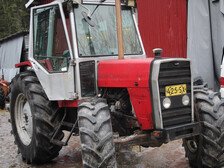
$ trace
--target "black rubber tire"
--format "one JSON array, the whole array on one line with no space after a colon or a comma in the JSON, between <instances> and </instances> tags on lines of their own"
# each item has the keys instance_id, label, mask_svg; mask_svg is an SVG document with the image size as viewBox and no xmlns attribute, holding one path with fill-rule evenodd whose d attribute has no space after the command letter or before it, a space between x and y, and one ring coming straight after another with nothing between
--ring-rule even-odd
<instances>
[{"instance_id":1,"label":"black rubber tire","mask_svg":"<svg viewBox=\"0 0 224 168\"><path fill-rule=\"evenodd\" d=\"M35 73L27 71L28 72L23 72L17 75L12 81L10 86L11 90L10 105L10 113L11 117L12 131L14 135L15 140L15 144L18 146L18 150L21 154L23 159L26 163L38 163L38 164L47 162L58 156L61 146L58 146L51 143L50 140L60 120L60 117L57 112L57 104L49 101L44 91L35 74ZM31 110L32 118L33 133L31 137L31 141L27 146L22 142L18 133L16 125L15 108L15 103L17 98L19 94L23 94L28 102ZM63 133L64 132L60 131L57 137L59 139L63 139Z\"/></svg>"},{"instance_id":2,"label":"black rubber tire","mask_svg":"<svg viewBox=\"0 0 224 168\"><path fill-rule=\"evenodd\" d=\"M224 166L224 100L220 100L218 93L216 93L206 88L203 87L195 89L195 115L197 120L201 122L201 135L197 136L183 140L183 145L185 149L186 153L186 157L188 157L190 166L192 167L199 168L211 167L212 168L216 167L219 168Z\"/></svg>"},{"instance_id":3,"label":"black rubber tire","mask_svg":"<svg viewBox=\"0 0 224 168\"><path fill-rule=\"evenodd\" d=\"M5 96L4 91L0 86L0 109L4 109L5 107Z\"/></svg>"},{"instance_id":4,"label":"black rubber tire","mask_svg":"<svg viewBox=\"0 0 224 168\"><path fill-rule=\"evenodd\" d=\"M99 99L90 99L80 104L78 110L78 120L80 136L82 152L83 166L86 168L104 168L108 167L113 168L117 167L115 153L115 146L113 140L113 134L110 114L108 106L105 99Z\"/></svg>"}]
</instances>

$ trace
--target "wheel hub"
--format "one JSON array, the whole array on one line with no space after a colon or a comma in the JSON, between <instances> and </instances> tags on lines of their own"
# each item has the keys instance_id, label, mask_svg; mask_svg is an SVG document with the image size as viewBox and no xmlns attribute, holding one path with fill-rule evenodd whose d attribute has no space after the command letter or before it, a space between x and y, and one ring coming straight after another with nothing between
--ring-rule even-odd
<instances>
[{"instance_id":1,"label":"wheel hub","mask_svg":"<svg viewBox=\"0 0 224 168\"><path fill-rule=\"evenodd\" d=\"M18 134L20 138L20 139L24 145L28 146L31 142L33 133L33 119L31 109L29 103L26 98L24 94L22 93L20 94L19 94L16 100L15 107L15 121Z\"/></svg>"},{"instance_id":2,"label":"wheel hub","mask_svg":"<svg viewBox=\"0 0 224 168\"><path fill-rule=\"evenodd\" d=\"M198 147L198 146L195 140L187 140L187 146L189 150L193 153L195 153L197 151Z\"/></svg>"}]
</instances>

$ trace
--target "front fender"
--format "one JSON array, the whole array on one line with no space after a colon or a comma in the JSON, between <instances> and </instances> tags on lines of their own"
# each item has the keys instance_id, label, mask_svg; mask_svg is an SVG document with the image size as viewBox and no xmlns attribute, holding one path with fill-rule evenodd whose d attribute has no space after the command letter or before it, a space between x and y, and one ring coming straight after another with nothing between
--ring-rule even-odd
<instances>
[{"instance_id":1,"label":"front fender","mask_svg":"<svg viewBox=\"0 0 224 168\"><path fill-rule=\"evenodd\" d=\"M98 66L98 88L125 88L128 90L130 97L137 119L142 130L146 130L153 129L154 127L153 119L152 114L153 109L152 108L151 98L150 83L150 69L153 58L149 58L145 59L135 59L113 60L101 61Z\"/></svg>"}]
</instances>

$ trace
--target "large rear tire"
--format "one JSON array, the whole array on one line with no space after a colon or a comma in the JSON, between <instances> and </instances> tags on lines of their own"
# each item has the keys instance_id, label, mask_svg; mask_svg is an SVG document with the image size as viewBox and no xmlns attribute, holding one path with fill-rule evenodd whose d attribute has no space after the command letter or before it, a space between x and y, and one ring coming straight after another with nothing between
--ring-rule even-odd
<instances>
[{"instance_id":1,"label":"large rear tire","mask_svg":"<svg viewBox=\"0 0 224 168\"><path fill-rule=\"evenodd\" d=\"M111 121L109 109L105 99L91 99L84 102L79 105L78 112L78 120L80 136L82 151L83 166L86 168L106 168L104 167L116 168L115 148L113 140L113 134Z\"/></svg>"},{"instance_id":2,"label":"large rear tire","mask_svg":"<svg viewBox=\"0 0 224 168\"><path fill-rule=\"evenodd\" d=\"M49 101L44 91L35 74L32 72L27 71L20 74L15 77L12 81L11 86L10 111L11 117L12 129L18 149L21 154L23 159L28 163L42 163L47 162L54 158L58 156L61 147L51 143L50 140L55 130L55 128L58 124L60 120L60 116L57 113L57 104ZM64 132L60 131L57 137L59 139L63 139L63 133Z\"/></svg>"},{"instance_id":3,"label":"large rear tire","mask_svg":"<svg viewBox=\"0 0 224 168\"><path fill-rule=\"evenodd\" d=\"M214 168L215 167L219 168L224 166L224 101L219 98L218 94L212 91L202 87L195 90L195 112L196 118L201 124L201 135L189 138L183 140L183 145L185 149L187 158L188 157L191 167L200 168L210 167Z\"/></svg>"},{"instance_id":4,"label":"large rear tire","mask_svg":"<svg viewBox=\"0 0 224 168\"><path fill-rule=\"evenodd\" d=\"M5 107L5 99L6 97L5 96L4 91L0 86L0 109L4 109Z\"/></svg>"}]
</instances>

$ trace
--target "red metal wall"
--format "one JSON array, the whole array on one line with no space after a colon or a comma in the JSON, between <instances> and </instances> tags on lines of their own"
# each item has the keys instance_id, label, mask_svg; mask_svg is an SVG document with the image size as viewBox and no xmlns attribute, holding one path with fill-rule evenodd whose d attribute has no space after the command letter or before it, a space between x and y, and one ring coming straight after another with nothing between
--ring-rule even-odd
<instances>
[{"instance_id":1,"label":"red metal wall","mask_svg":"<svg viewBox=\"0 0 224 168\"><path fill-rule=\"evenodd\" d=\"M139 26L146 52L149 57L153 57L152 50L154 48L159 48L157 47L163 48L163 56L174 57L186 57L187 53L187 0L137 0L138 10L138 16Z\"/></svg>"}]
</instances>

